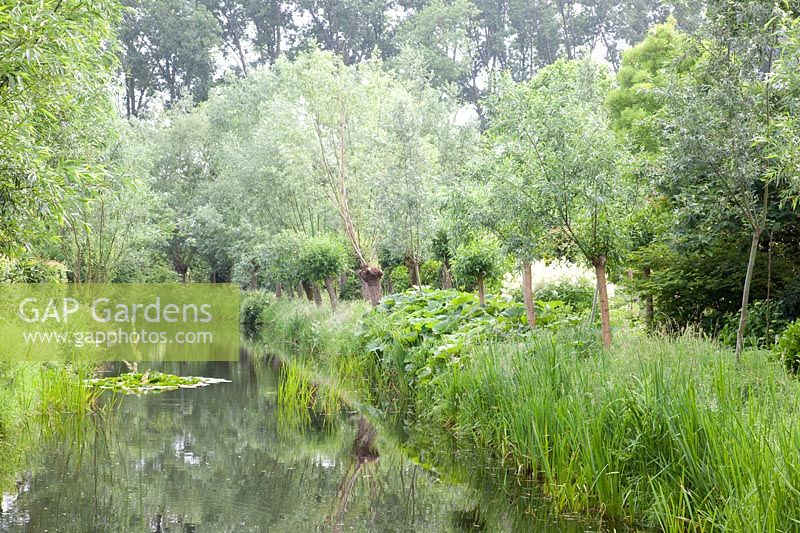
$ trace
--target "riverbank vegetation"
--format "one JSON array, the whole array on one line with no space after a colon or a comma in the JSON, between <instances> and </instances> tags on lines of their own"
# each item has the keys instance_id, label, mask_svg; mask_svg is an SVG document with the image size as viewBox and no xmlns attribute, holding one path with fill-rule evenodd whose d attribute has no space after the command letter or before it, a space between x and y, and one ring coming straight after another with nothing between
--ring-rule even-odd
<instances>
[{"instance_id":1,"label":"riverbank vegetation","mask_svg":"<svg viewBox=\"0 0 800 533\"><path fill-rule=\"evenodd\" d=\"M14 485L30 437L35 429L48 430L78 424L91 412L97 395L83 380L91 373L88 367L36 362L2 361L0 365L0 492Z\"/></svg>"},{"instance_id":2,"label":"riverbank vegetation","mask_svg":"<svg viewBox=\"0 0 800 533\"><path fill-rule=\"evenodd\" d=\"M492 306L469 308L475 297L461 292L411 292L391 298L364 316L346 309L336 316L303 302L275 302L265 309L264 339L270 349L323 375L332 376L353 394L385 412L385 422L404 428L405 445L423 464L466 481L494 470L512 495L520 484L529 487L533 500L546 502L560 512L579 513L670 530L792 530L796 501L798 428L795 414L800 404L800 385L768 351L746 350L738 366L727 348L691 332L672 338L649 337L641 331L625 330L611 350L604 350L598 333L567 326L539 330L533 335L519 327L513 332L492 317Z\"/></svg>"},{"instance_id":3,"label":"riverbank vegetation","mask_svg":"<svg viewBox=\"0 0 800 533\"><path fill-rule=\"evenodd\" d=\"M36 3L0 2L0 283L235 283L244 290L242 317L247 333L262 332L274 349L293 355L279 393L331 406L335 396L318 396L309 380L322 379L408 425L410 450L440 465L450 449L479 455L471 465L509 471L559 511L600 514L671 530L790 530L800 482L794 464L800 430L792 420L800 355L800 131L796 117L800 104L800 17L796 5L782 0L491 2L478 0L291 2L136 0L45 0ZM86 409L93 397L74 377L85 372L58 363L0 366L0 442L6 442L35 412Z\"/></svg>"}]
</instances>

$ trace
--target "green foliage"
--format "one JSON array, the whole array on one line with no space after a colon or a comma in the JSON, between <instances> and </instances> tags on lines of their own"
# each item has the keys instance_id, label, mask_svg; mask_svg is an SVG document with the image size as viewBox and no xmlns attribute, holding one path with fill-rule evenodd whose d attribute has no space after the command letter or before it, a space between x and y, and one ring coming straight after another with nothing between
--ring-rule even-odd
<instances>
[{"instance_id":1,"label":"green foliage","mask_svg":"<svg viewBox=\"0 0 800 533\"><path fill-rule=\"evenodd\" d=\"M544 249L556 247L570 250L570 255L591 263L602 257L611 261L620 256L626 245L622 228L638 193L634 184L624 178L627 155L611 131L604 105L611 83L607 68L589 61L559 61L543 69L529 82L517 84L508 79L502 80L496 95L489 100L491 153L490 158L493 179L486 194L479 183L474 195L478 200L491 201L484 219L493 230L501 235L505 245L522 257L532 258Z\"/></svg>"},{"instance_id":2,"label":"green foliage","mask_svg":"<svg viewBox=\"0 0 800 533\"><path fill-rule=\"evenodd\" d=\"M47 232L41 222L58 223L66 212L66 200L82 196L102 183L104 177L103 154L114 135L110 127L114 111L108 88L114 64L112 51L113 29L119 18L119 4L111 0L100 0L89 3L77 0L46 0L39 2L3 2L0 6L0 185L3 208L0 212L0 253L7 254L31 243L33 238Z\"/></svg>"},{"instance_id":3,"label":"green foliage","mask_svg":"<svg viewBox=\"0 0 800 533\"><path fill-rule=\"evenodd\" d=\"M475 52L474 43L470 38L469 22L479 13L473 2L466 0L457 0L453 2L445 2L441 0L433 0L421 9L399 29L397 40L402 49L401 57L395 61L398 69L402 71L413 68L426 73L431 83L435 86L449 88L454 92L458 90L458 85L468 78L473 67L472 58Z\"/></svg>"},{"instance_id":4,"label":"green foliage","mask_svg":"<svg viewBox=\"0 0 800 533\"><path fill-rule=\"evenodd\" d=\"M788 371L794 374L800 374L800 320L798 320L788 326L779 338L773 350L778 355Z\"/></svg>"},{"instance_id":5,"label":"green foliage","mask_svg":"<svg viewBox=\"0 0 800 533\"><path fill-rule=\"evenodd\" d=\"M454 255L453 264L453 270L458 280L463 284L472 284L479 278L489 281L496 278L500 273L500 256L497 242L490 239L478 239L458 247Z\"/></svg>"},{"instance_id":6,"label":"green foliage","mask_svg":"<svg viewBox=\"0 0 800 533\"><path fill-rule=\"evenodd\" d=\"M95 410L96 392L83 381L94 369L90 367L82 367L54 362L18 362L0 361L0 490L13 490L21 470L25 468L24 457L35 443L31 438L32 434L66 424L73 424L81 421Z\"/></svg>"},{"instance_id":7,"label":"green foliage","mask_svg":"<svg viewBox=\"0 0 800 533\"><path fill-rule=\"evenodd\" d=\"M432 239L431 246L431 250L435 258L446 265L452 261L453 255L453 250L448 233L445 229L441 228L437 230Z\"/></svg>"},{"instance_id":8,"label":"green foliage","mask_svg":"<svg viewBox=\"0 0 800 533\"><path fill-rule=\"evenodd\" d=\"M336 276L343 270L347 260L347 253L343 244L337 238L327 235L308 238L303 241L299 252L298 263L298 274L301 279L314 283L323 283L325 279Z\"/></svg>"},{"instance_id":9,"label":"green foliage","mask_svg":"<svg viewBox=\"0 0 800 533\"><path fill-rule=\"evenodd\" d=\"M410 288L409 277L409 269L404 265L397 265L392 267L388 274L393 286L395 292L403 292Z\"/></svg>"},{"instance_id":10,"label":"green foliage","mask_svg":"<svg viewBox=\"0 0 800 533\"><path fill-rule=\"evenodd\" d=\"M125 373L118 376L99 378L89 380L90 385L99 389L130 394L145 394L149 392L161 392L183 388L196 388L228 381L224 379L191 376L187 377L164 373L156 371L147 371L142 373L136 372Z\"/></svg>"},{"instance_id":11,"label":"green foliage","mask_svg":"<svg viewBox=\"0 0 800 533\"><path fill-rule=\"evenodd\" d=\"M302 246L302 239L294 233L287 230L273 236L271 241L265 245L256 249L256 261L268 278L274 281L295 285L304 280L300 278L299 257L299 251Z\"/></svg>"},{"instance_id":12,"label":"green foliage","mask_svg":"<svg viewBox=\"0 0 800 533\"><path fill-rule=\"evenodd\" d=\"M446 291L422 289L386 297L374 311L366 317L359 335L362 340L364 349L375 357L379 366L389 372L397 372L406 385L412 386L418 382L429 380L437 373L453 365L459 365L465 349L469 346L509 336L520 335L527 331L524 306L498 297L488 297L486 306L480 306L476 296L451 290ZM391 360L396 357L403 357L396 364Z\"/></svg>"},{"instance_id":13,"label":"green foliage","mask_svg":"<svg viewBox=\"0 0 800 533\"><path fill-rule=\"evenodd\" d=\"M199 101L207 99L216 66L214 52L221 43L220 27L210 11L201 2L174 0L126 0L122 3L129 9L120 28L121 60L125 71L126 111L128 117L137 116L151 103L159 92L167 94L168 104L173 104L187 92Z\"/></svg>"},{"instance_id":14,"label":"green foliage","mask_svg":"<svg viewBox=\"0 0 800 533\"><path fill-rule=\"evenodd\" d=\"M560 279L551 283L543 284L537 284L534 294L535 299L550 302L560 301L569 306L576 312L581 314L590 309L593 301L595 289L594 285L586 279L572 280Z\"/></svg>"},{"instance_id":15,"label":"green foliage","mask_svg":"<svg viewBox=\"0 0 800 533\"><path fill-rule=\"evenodd\" d=\"M62 264L56 261L36 259L31 258L25 259L11 259L0 255L0 283L62 283L67 281L67 268Z\"/></svg>"},{"instance_id":16,"label":"green foliage","mask_svg":"<svg viewBox=\"0 0 800 533\"><path fill-rule=\"evenodd\" d=\"M724 315L732 316L740 310L742 284L747 261L748 236L734 231L735 239L724 233L706 236L702 243L690 241L683 235L684 240L667 244L657 243L641 248L631 260L636 267L632 280L622 276L621 283L639 293L654 295L655 323L664 330L679 331L689 326L698 327L709 334L719 333ZM766 299L769 284L770 296L775 304L774 315L791 321L799 316L797 275L798 259L788 246L776 245L773 250L771 272L768 264L770 259L763 253L757 256L751 291L754 301ZM764 335L765 320L754 329L760 338ZM642 276L643 264L653 269L648 278ZM779 237L782 241L788 233Z\"/></svg>"},{"instance_id":17,"label":"green foliage","mask_svg":"<svg viewBox=\"0 0 800 533\"><path fill-rule=\"evenodd\" d=\"M499 466L524 474L510 483L532 482L535 491L562 512L590 512L603 504L606 517L637 517L642 524L670 531L684 531L688 522L700 529L750 530L766 519L778 530L791 529L789 514L797 499L791 488L796 470L784 460L784 454L794 454L795 439L780 435L794 426L792 413L800 390L776 365L764 361L764 352L749 357L744 370L735 373L730 355L700 341L686 338L674 341L626 339L624 350L588 358L570 354L563 343L539 339L520 349L512 346L476 348L460 371L445 373L417 394L418 434L422 443L436 443L452 435L457 449L479 457L475 470ZM739 491L744 486L758 486L758 479L769 479L779 484L768 498L751 498ZM763 453L765 439L777 444L783 451ZM444 427L443 436L429 435Z\"/></svg>"},{"instance_id":18,"label":"green foliage","mask_svg":"<svg viewBox=\"0 0 800 533\"><path fill-rule=\"evenodd\" d=\"M371 379L358 390L375 405L398 406L396 422L402 425L408 448L438 471L478 484L488 471L499 472L500 485L510 490L520 485L558 513L595 513L601 505L606 520L618 519L668 531L760 529L762 522L779 531L793 529L793 511L800 501L793 486L800 473L794 460L798 444L793 428L800 403L800 385L760 351L747 353L737 367L728 350L690 335L670 340L621 333L612 352L603 352L596 337L580 329L565 328L549 334L524 337L505 334L501 345L481 335L482 327L498 328L503 314L486 316L471 296L435 291L422 298L416 290L366 315L356 343L352 332L358 316L342 316L334 322L314 315L298 315L292 331L303 331L300 342L287 338L288 309L279 309L267 330L271 339L287 339L297 349L293 356L303 358L314 345L319 362L351 360L351 366L330 365L343 380L366 374ZM434 349L447 350L448 336L475 328L476 336L453 355L437 362ZM460 298L472 300L449 310L460 313L461 325L448 334L450 322L436 311ZM753 497L752 487L769 487L762 497ZM418 365L422 357L430 359L430 367ZM520 496L511 491L503 494L512 499Z\"/></svg>"},{"instance_id":19,"label":"green foliage","mask_svg":"<svg viewBox=\"0 0 800 533\"><path fill-rule=\"evenodd\" d=\"M781 314L778 302L762 300L758 300L748 305L748 318L745 329L744 336L745 347L769 348L775 341L779 333L786 327L787 323ZM719 340L726 345L735 346L739 319L739 313L726 313L721 320L721 328L719 332Z\"/></svg>"},{"instance_id":20,"label":"green foliage","mask_svg":"<svg viewBox=\"0 0 800 533\"><path fill-rule=\"evenodd\" d=\"M664 90L669 84L668 76L685 73L691 64L684 54L688 47L686 36L677 31L675 21L671 20L666 23L652 27L645 40L623 53L622 65L617 75L618 87L609 93L607 103L610 115L612 128L627 137L635 147L649 153L656 153L663 140L660 120L663 120Z\"/></svg>"},{"instance_id":21,"label":"green foliage","mask_svg":"<svg viewBox=\"0 0 800 533\"><path fill-rule=\"evenodd\" d=\"M244 291L241 296L240 309L240 321L245 332L251 336L257 333L264 324L263 319L264 312L269 306L273 304L275 299L274 295L265 291Z\"/></svg>"},{"instance_id":22,"label":"green foliage","mask_svg":"<svg viewBox=\"0 0 800 533\"><path fill-rule=\"evenodd\" d=\"M423 285L434 288L441 288L442 276L442 270L443 266L441 262L433 258L422 263L419 268L420 274L420 283Z\"/></svg>"},{"instance_id":23,"label":"green foliage","mask_svg":"<svg viewBox=\"0 0 800 533\"><path fill-rule=\"evenodd\" d=\"M346 301L354 301L362 298L361 291L361 285L359 279L351 273L348 273L344 286L340 287L339 298Z\"/></svg>"}]
</instances>

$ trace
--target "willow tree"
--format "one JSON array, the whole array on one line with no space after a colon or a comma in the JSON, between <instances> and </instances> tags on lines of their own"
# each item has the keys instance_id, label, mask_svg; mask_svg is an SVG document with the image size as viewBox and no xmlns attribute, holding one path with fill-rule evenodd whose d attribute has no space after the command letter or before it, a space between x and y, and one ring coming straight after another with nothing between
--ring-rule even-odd
<instances>
[{"instance_id":1,"label":"willow tree","mask_svg":"<svg viewBox=\"0 0 800 533\"><path fill-rule=\"evenodd\" d=\"M547 203L536 192L540 169L531 164L531 150L530 139L518 129L520 117L525 116L527 103L523 98L507 98L513 86L509 80L504 80L499 97L488 100L487 111L490 126L486 133L486 146L477 170L486 180L470 190L469 208L473 210L473 218L490 231L503 243L505 249L518 258L521 264L523 301L526 308L526 317L529 327L534 328L536 324L536 311L533 291L532 262L547 255L550 246L547 221L549 216Z\"/></svg>"},{"instance_id":2,"label":"willow tree","mask_svg":"<svg viewBox=\"0 0 800 533\"><path fill-rule=\"evenodd\" d=\"M104 173L102 162L107 150L114 117L113 102L108 91L115 61L109 43L113 38L113 29L119 18L119 4L110 0L100 0L88 3L77 0L44 0L36 2L3 2L0 9L0 152L0 252L7 254L22 245L29 245L39 231L47 231L40 222L44 219L61 219L67 215L64 200L78 196L90 197L103 185Z\"/></svg>"},{"instance_id":3,"label":"willow tree","mask_svg":"<svg viewBox=\"0 0 800 533\"><path fill-rule=\"evenodd\" d=\"M328 293L331 307L334 312L337 307L337 299L334 278L344 270L347 258L345 247L334 237L324 235L307 239L303 242L297 259L300 277L316 285L323 283ZM322 304L318 300L317 305Z\"/></svg>"},{"instance_id":4,"label":"willow tree","mask_svg":"<svg viewBox=\"0 0 800 533\"><path fill-rule=\"evenodd\" d=\"M394 206L422 206L432 192L425 167L436 159L425 139L431 135L431 125L438 123L451 124L452 118L441 115L438 95L430 90L401 81L383 69L378 61L348 67L335 55L315 50L298 56L293 62L278 61L276 71L281 83L282 113L289 113L292 119L285 133L294 139L298 161L314 178L323 198L338 216L342 230L358 262L357 274L361 281L363 297L374 304L380 302L382 270L378 262L378 244L385 238ZM398 189L403 195L414 194L413 202L397 201ZM423 232L418 227L409 235L413 242L421 239Z\"/></svg>"},{"instance_id":5,"label":"willow tree","mask_svg":"<svg viewBox=\"0 0 800 533\"><path fill-rule=\"evenodd\" d=\"M779 56L782 37L777 25L784 13L778 3L750 0L739 2L716 0L709 5L709 21L703 34L692 43L692 51L698 58L689 75L683 77L671 87L668 110L669 138L664 161L667 172L666 186L670 188L685 219L704 220L698 231L705 233L737 223L752 239L743 284L735 358L740 358L743 347L748 305L756 258L762 235L770 229L772 211L776 202L776 191L772 183L776 168L781 162L776 159L770 141L774 128L774 116L780 102L773 84L774 68Z\"/></svg>"},{"instance_id":6,"label":"willow tree","mask_svg":"<svg viewBox=\"0 0 800 533\"><path fill-rule=\"evenodd\" d=\"M492 105L492 128L496 151L510 163L496 183L507 190L508 198L516 198L516 237L528 236L532 244L541 231L558 234L560 239L594 267L599 298L603 343L608 348L611 343L610 317L607 290L607 269L609 262L617 256L622 245L620 238L632 196L629 186L623 178L621 165L625 156L609 126L603 103L610 85L610 79L604 67L588 61L560 61L541 70L530 82L517 84L506 79Z\"/></svg>"},{"instance_id":7,"label":"willow tree","mask_svg":"<svg viewBox=\"0 0 800 533\"><path fill-rule=\"evenodd\" d=\"M651 278L653 268L661 262L663 240L674 217L670 206L659 189L658 163L666 145L666 135L663 126L666 115L667 89L671 82L687 74L694 63L695 56L688 53L688 36L677 30L676 23L673 19L652 27L643 41L623 53L621 67L617 74L617 87L609 93L607 102L612 128L629 147L635 159L634 172L645 191L642 200L636 207L628 226L631 247L629 256L630 264L639 268L642 280L640 288L644 302L644 317L648 329L652 329L654 317L654 301Z\"/></svg>"}]
</instances>

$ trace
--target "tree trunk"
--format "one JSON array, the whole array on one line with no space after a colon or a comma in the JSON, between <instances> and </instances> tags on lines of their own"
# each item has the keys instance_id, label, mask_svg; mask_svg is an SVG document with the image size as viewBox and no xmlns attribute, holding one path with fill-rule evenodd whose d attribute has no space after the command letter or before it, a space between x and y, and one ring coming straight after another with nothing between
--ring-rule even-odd
<instances>
[{"instance_id":1,"label":"tree trunk","mask_svg":"<svg viewBox=\"0 0 800 533\"><path fill-rule=\"evenodd\" d=\"M634 310L634 303L635 295L631 294L629 300L629 312L632 314ZM634 275L633 269L629 268L628 268L626 273L629 280L630 280L629 283L632 282Z\"/></svg>"},{"instance_id":2,"label":"tree trunk","mask_svg":"<svg viewBox=\"0 0 800 533\"><path fill-rule=\"evenodd\" d=\"M306 282L301 282L301 286L303 290L305 293L306 297L309 302L314 301L314 296L313 289L311 284Z\"/></svg>"},{"instance_id":3,"label":"tree trunk","mask_svg":"<svg viewBox=\"0 0 800 533\"><path fill-rule=\"evenodd\" d=\"M312 285L313 300L317 307L321 307L322 305L322 301L321 292L319 287L316 283Z\"/></svg>"},{"instance_id":4,"label":"tree trunk","mask_svg":"<svg viewBox=\"0 0 800 533\"><path fill-rule=\"evenodd\" d=\"M296 290L297 296L298 299L301 300L305 291L305 287L302 283L298 283Z\"/></svg>"},{"instance_id":5,"label":"tree trunk","mask_svg":"<svg viewBox=\"0 0 800 533\"><path fill-rule=\"evenodd\" d=\"M251 275L250 280L250 289L253 290L257 290L258 288L258 273L254 271Z\"/></svg>"},{"instance_id":6,"label":"tree trunk","mask_svg":"<svg viewBox=\"0 0 800 533\"><path fill-rule=\"evenodd\" d=\"M484 280L483 276L477 276L477 285L480 305L485 305L485 287Z\"/></svg>"},{"instance_id":7,"label":"tree trunk","mask_svg":"<svg viewBox=\"0 0 800 533\"><path fill-rule=\"evenodd\" d=\"M339 297L341 298L346 286L348 278L346 272L342 272L340 275L339 280Z\"/></svg>"},{"instance_id":8,"label":"tree trunk","mask_svg":"<svg viewBox=\"0 0 800 533\"><path fill-rule=\"evenodd\" d=\"M443 264L443 268L442 285L443 289L453 289L453 283L451 271L448 264Z\"/></svg>"},{"instance_id":9,"label":"tree trunk","mask_svg":"<svg viewBox=\"0 0 800 533\"><path fill-rule=\"evenodd\" d=\"M603 344L606 349L610 348L612 339L610 323L610 316L606 277L606 265L607 257L601 256L593 262L595 268L597 283L597 289L601 319L601 328Z\"/></svg>"},{"instance_id":10,"label":"tree trunk","mask_svg":"<svg viewBox=\"0 0 800 533\"><path fill-rule=\"evenodd\" d=\"M275 295L277 299L281 299L283 294L282 285L279 281L275 287Z\"/></svg>"},{"instance_id":11,"label":"tree trunk","mask_svg":"<svg viewBox=\"0 0 800 533\"><path fill-rule=\"evenodd\" d=\"M386 285L387 293L390 294L394 294L395 290L394 291L394 286L392 280L390 276L386 276Z\"/></svg>"},{"instance_id":12,"label":"tree trunk","mask_svg":"<svg viewBox=\"0 0 800 533\"><path fill-rule=\"evenodd\" d=\"M325 283L327 291L329 296L330 302L331 307L334 312L337 308L337 295L335 290L333 277L325 277Z\"/></svg>"},{"instance_id":13,"label":"tree trunk","mask_svg":"<svg viewBox=\"0 0 800 533\"><path fill-rule=\"evenodd\" d=\"M747 316L747 309L749 301L749 297L756 256L762 231L760 227L753 230L751 246L749 258L744 285L742 295L742 302L739 325L737 332L737 336L735 356L737 364L740 361L743 348L744 336L744 331L746 326Z\"/></svg>"},{"instance_id":14,"label":"tree trunk","mask_svg":"<svg viewBox=\"0 0 800 533\"><path fill-rule=\"evenodd\" d=\"M535 306L532 289L532 276L531 261L523 261L522 265L523 283L523 299L525 304L527 321L530 328L533 329L536 324L536 319Z\"/></svg>"},{"instance_id":15,"label":"tree trunk","mask_svg":"<svg viewBox=\"0 0 800 533\"><path fill-rule=\"evenodd\" d=\"M181 283L186 283L187 279L188 267L182 259L177 257L173 257L172 261L173 267L179 276Z\"/></svg>"},{"instance_id":16,"label":"tree trunk","mask_svg":"<svg viewBox=\"0 0 800 533\"><path fill-rule=\"evenodd\" d=\"M376 265L365 264L359 268L357 273L361 281L362 296L374 306L378 305L381 299L381 280L383 273L380 267Z\"/></svg>"},{"instance_id":17,"label":"tree trunk","mask_svg":"<svg viewBox=\"0 0 800 533\"><path fill-rule=\"evenodd\" d=\"M767 307L765 321L765 333L766 347L770 349L772 344L771 323L771 317L772 307L771 296L772 274L772 254L773 236L770 230L769 235L767 263L767 288L766 299Z\"/></svg>"},{"instance_id":18,"label":"tree trunk","mask_svg":"<svg viewBox=\"0 0 800 533\"><path fill-rule=\"evenodd\" d=\"M644 309L645 319L646 326L648 330L652 330L653 326L654 313L653 300L653 295L648 291L645 295L645 305ZM649 280L651 273L651 269L648 267L643 267L643 276L645 280Z\"/></svg>"},{"instance_id":19,"label":"tree trunk","mask_svg":"<svg viewBox=\"0 0 800 533\"><path fill-rule=\"evenodd\" d=\"M407 256L405 259L405 266L407 267L408 273L409 284L411 288L420 285L418 264L415 258L411 256Z\"/></svg>"}]
</instances>

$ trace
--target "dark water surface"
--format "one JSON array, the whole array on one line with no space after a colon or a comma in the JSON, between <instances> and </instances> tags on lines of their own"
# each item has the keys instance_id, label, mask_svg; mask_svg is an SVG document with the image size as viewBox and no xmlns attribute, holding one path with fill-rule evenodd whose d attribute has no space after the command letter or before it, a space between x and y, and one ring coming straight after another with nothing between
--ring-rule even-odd
<instances>
[{"instance_id":1,"label":"dark water surface","mask_svg":"<svg viewBox=\"0 0 800 533\"><path fill-rule=\"evenodd\" d=\"M406 459L393 441L379 433L375 442L377 454L365 453L354 443L362 438L358 416L345 414L333 419L302 419L286 416L278 406L276 375L268 366L244 360L240 362L175 364L164 369L178 374L225 378L233 381L201 388L119 398L115 406L65 434L63 430L37 438L28 455L27 468L19 476L16 493L3 493L0 531L53 532L213 532L414 531L587 531L586 527L573 522L510 519L501 511L489 519L481 517L473 493L464 487L446 484Z\"/></svg>"}]
</instances>

